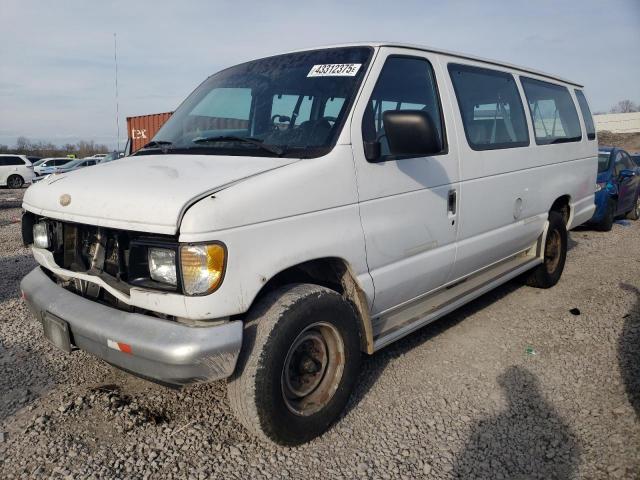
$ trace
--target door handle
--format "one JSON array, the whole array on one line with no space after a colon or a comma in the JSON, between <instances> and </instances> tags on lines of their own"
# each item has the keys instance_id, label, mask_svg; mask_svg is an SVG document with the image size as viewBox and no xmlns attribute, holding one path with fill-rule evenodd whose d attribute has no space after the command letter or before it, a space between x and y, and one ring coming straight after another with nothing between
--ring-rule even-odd
<instances>
[{"instance_id":1,"label":"door handle","mask_svg":"<svg viewBox=\"0 0 640 480\"><path fill-rule=\"evenodd\" d=\"M448 193L448 213L450 213L453 215L457 214L456 213L457 199L457 192L455 189L451 189Z\"/></svg>"}]
</instances>

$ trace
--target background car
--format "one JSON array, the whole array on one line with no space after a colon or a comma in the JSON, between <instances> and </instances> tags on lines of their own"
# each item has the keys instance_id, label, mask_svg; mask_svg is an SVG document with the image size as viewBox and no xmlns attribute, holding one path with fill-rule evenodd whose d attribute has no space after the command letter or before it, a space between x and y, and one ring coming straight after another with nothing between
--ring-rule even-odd
<instances>
[{"instance_id":1,"label":"background car","mask_svg":"<svg viewBox=\"0 0 640 480\"><path fill-rule=\"evenodd\" d=\"M640 167L640 152L636 152L634 153L629 154L636 164L636 166Z\"/></svg>"},{"instance_id":2,"label":"background car","mask_svg":"<svg viewBox=\"0 0 640 480\"><path fill-rule=\"evenodd\" d=\"M595 198L596 210L590 222L604 231L610 231L615 218L620 215L624 215L633 220L640 218L640 202L639 198L640 188L640 170L627 152L621 149L613 147L600 147L598 158L598 171Z\"/></svg>"},{"instance_id":3,"label":"background car","mask_svg":"<svg viewBox=\"0 0 640 480\"><path fill-rule=\"evenodd\" d=\"M69 162L63 166L57 168L54 174L66 173L82 168L95 165L100 161L94 158L90 158L88 159L79 159L73 160Z\"/></svg>"},{"instance_id":4,"label":"background car","mask_svg":"<svg viewBox=\"0 0 640 480\"><path fill-rule=\"evenodd\" d=\"M42 159L39 163L34 166L34 171L36 175L41 176L47 175L53 173L58 168L69 163L73 159L65 157L52 157L48 158Z\"/></svg>"},{"instance_id":5,"label":"background car","mask_svg":"<svg viewBox=\"0 0 640 480\"><path fill-rule=\"evenodd\" d=\"M114 151L107 154L101 159L99 163L103 163L110 162L117 159L122 158L125 156L125 152L120 152Z\"/></svg>"},{"instance_id":6,"label":"background car","mask_svg":"<svg viewBox=\"0 0 640 480\"><path fill-rule=\"evenodd\" d=\"M0 154L0 186L7 186L10 188L20 188L26 183L30 183L35 176L32 164L25 155L4 154Z\"/></svg>"}]
</instances>

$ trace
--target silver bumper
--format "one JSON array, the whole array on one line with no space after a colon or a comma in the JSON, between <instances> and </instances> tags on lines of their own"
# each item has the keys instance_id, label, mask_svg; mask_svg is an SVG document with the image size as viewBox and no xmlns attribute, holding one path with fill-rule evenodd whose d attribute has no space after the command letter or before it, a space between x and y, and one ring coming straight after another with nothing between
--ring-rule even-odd
<instances>
[{"instance_id":1,"label":"silver bumper","mask_svg":"<svg viewBox=\"0 0 640 480\"><path fill-rule=\"evenodd\" d=\"M209 327L192 327L150 316L122 311L87 299L66 290L55 283L38 266L21 281L21 288L24 298L38 320L44 322L45 315L55 316L67 322L72 344L114 365L137 375L167 384L176 385L217 380L232 375L242 345L242 321L233 321ZM121 344L127 345L122 349L118 349Z\"/></svg>"}]
</instances>

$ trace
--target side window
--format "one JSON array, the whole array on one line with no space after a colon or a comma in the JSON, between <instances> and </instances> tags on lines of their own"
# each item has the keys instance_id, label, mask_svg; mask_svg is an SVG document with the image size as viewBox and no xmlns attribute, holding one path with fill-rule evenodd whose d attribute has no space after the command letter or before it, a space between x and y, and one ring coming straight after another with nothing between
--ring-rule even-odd
<instances>
[{"instance_id":1,"label":"side window","mask_svg":"<svg viewBox=\"0 0 640 480\"><path fill-rule=\"evenodd\" d=\"M624 168L627 169L634 169L635 167L635 163L631 158L626 152L622 152Z\"/></svg>"},{"instance_id":2,"label":"side window","mask_svg":"<svg viewBox=\"0 0 640 480\"><path fill-rule=\"evenodd\" d=\"M445 144L440 105L432 66L427 60L413 57L391 56L386 60L366 109L363 118L362 129L363 141L368 142L381 141L381 156L389 156L389 147L386 139L383 122L383 112L390 110L421 110L427 112L433 121L441 138L443 146Z\"/></svg>"},{"instance_id":3,"label":"side window","mask_svg":"<svg viewBox=\"0 0 640 480\"><path fill-rule=\"evenodd\" d=\"M238 131L248 130L252 101L252 93L250 88L223 88L212 89L190 113L184 125L185 132L202 132L222 130L221 135L225 130Z\"/></svg>"},{"instance_id":4,"label":"side window","mask_svg":"<svg viewBox=\"0 0 640 480\"><path fill-rule=\"evenodd\" d=\"M623 156L622 152L618 152L615 157L614 170L614 175L617 176L619 175L621 171L625 169L626 167L624 160L624 156Z\"/></svg>"},{"instance_id":5,"label":"side window","mask_svg":"<svg viewBox=\"0 0 640 480\"><path fill-rule=\"evenodd\" d=\"M311 115L311 109L313 102L313 97L300 95L279 94L273 96L271 115L274 125L282 128L286 128L290 125L299 125L304 122L309 120Z\"/></svg>"},{"instance_id":6,"label":"side window","mask_svg":"<svg viewBox=\"0 0 640 480\"><path fill-rule=\"evenodd\" d=\"M594 124L591 112L587 101L582 90L575 89L575 94L578 101L587 133L587 138L590 140L594 140L596 137L596 133Z\"/></svg>"},{"instance_id":7,"label":"side window","mask_svg":"<svg viewBox=\"0 0 640 480\"><path fill-rule=\"evenodd\" d=\"M5 166L9 165L7 163L7 162L6 158L8 157L0 157L0 167Z\"/></svg>"},{"instance_id":8,"label":"side window","mask_svg":"<svg viewBox=\"0 0 640 480\"><path fill-rule=\"evenodd\" d=\"M567 88L562 86L529 78L521 77L521 80L529 106L534 127L536 143L542 145L577 141L581 141L581 130L575 105Z\"/></svg>"},{"instance_id":9,"label":"side window","mask_svg":"<svg viewBox=\"0 0 640 480\"><path fill-rule=\"evenodd\" d=\"M513 75L506 73L483 68L454 64L449 64L448 68L454 88L464 127L466 138L471 148L475 150L486 150L518 147L529 145L529 138L524 108Z\"/></svg>"},{"instance_id":10,"label":"side window","mask_svg":"<svg viewBox=\"0 0 640 480\"><path fill-rule=\"evenodd\" d=\"M14 156L10 156L8 157L4 157L5 159L5 164L3 165L10 166L16 166L25 165L25 161L22 158Z\"/></svg>"},{"instance_id":11,"label":"side window","mask_svg":"<svg viewBox=\"0 0 640 480\"><path fill-rule=\"evenodd\" d=\"M332 97L326 100L322 116L327 117L338 117L341 110L344 104L345 100L344 98L336 97Z\"/></svg>"}]
</instances>

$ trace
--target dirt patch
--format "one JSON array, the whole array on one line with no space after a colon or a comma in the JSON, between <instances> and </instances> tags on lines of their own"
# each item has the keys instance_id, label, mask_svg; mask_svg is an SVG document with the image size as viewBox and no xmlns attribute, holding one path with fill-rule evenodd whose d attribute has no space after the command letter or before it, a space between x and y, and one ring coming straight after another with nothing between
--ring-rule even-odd
<instances>
[{"instance_id":1,"label":"dirt patch","mask_svg":"<svg viewBox=\"0 0 640 480\"><path fill-rule=\"evenodd\" d=\"M607 131L600 131L598 134L598 141L601 146L612 146L621 148L631 153L640 152L640 132L628 133L615 133Z\"/></svg>"}]
</instances>

